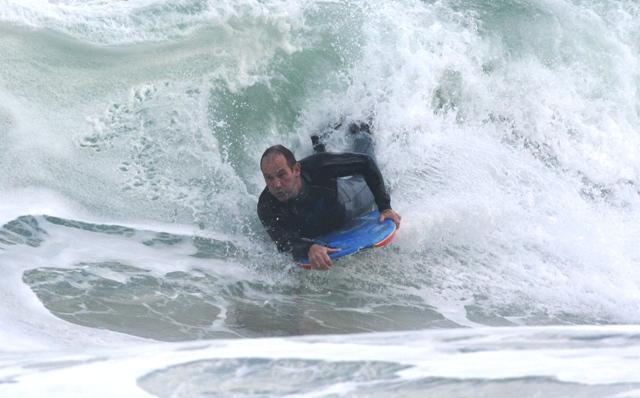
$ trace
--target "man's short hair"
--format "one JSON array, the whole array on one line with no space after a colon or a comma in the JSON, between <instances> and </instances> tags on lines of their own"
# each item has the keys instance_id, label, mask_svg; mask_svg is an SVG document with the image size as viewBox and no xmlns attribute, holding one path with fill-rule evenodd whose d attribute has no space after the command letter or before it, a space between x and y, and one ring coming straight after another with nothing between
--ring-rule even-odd
<instances>
[{"instance_id":1,"label":"man's short hair","mask_svg":"<svg viewBox=\"0 0 640 398\"><path fill-rule=\"evenodd\" d=\"M297 161L293 153L289 149L282 145L274 145L266 149L262 155L260 162L261 166L264 159L269 156L273 156L279 154L285 157L288 167L293 168Z\"/></svg>"}]
</instances>

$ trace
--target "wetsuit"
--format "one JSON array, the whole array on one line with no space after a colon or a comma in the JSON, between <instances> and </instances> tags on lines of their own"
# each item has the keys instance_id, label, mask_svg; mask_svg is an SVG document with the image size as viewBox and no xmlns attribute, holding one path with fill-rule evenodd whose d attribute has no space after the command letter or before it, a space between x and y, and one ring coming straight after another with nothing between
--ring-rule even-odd
<instances>
[{"instance_id":1,"label":"wetsuit","mask_svg":"<svg viewBox=\"0 0 640 398\"><path fill-rule=\"evenodd\" d=\"M367 185L380 212L390 208L390 198L386 190L381 173L372 157L362 153L317 153L301 160L302 189L297 197L286 202L280 202L265 188L260 196L258 204L258 216L280 251L292 252L294 259L306 258L309 249L314 242L313 238L337 229L343 225L349 216L338 189L338 178L348 176L362 176Z\"/></svg>"}]
</instances>

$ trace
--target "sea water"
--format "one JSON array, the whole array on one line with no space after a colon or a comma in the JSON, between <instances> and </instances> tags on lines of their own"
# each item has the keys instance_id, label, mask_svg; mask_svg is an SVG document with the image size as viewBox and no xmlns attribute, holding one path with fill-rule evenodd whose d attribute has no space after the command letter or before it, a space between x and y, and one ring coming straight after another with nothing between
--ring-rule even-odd
<instances>
[{"instance_id":1,"label":"sea water","mask_svg":"<svg viewBox=\"0 0 640 398\"><path fill-rule=\"evenodd\" d=\"M0 0L0 396L140 396L469 397L473 396L640 397L640 5L634 0L440 0L436 1L192 0ZM256 217L256 203L264 184L257 161L265 147L282 142L302 158L311 153L309 136L346 120L370 120L376 143L376 154L395 208L403 217L402 227L390 247L348 257L326 272L302 271L274 247ZM326 138L329 151L348 151L349 141L339 130Z\"/></svg>"}]
</instances>

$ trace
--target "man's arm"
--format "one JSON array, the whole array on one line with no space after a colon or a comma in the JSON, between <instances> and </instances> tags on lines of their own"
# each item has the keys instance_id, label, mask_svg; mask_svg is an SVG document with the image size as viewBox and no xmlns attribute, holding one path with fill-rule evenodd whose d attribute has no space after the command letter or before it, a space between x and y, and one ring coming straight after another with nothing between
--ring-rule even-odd
<instances>
[{"instance_id":1,"label":"man's arm","mask_svg":"<svg viewBox=\"0 0 640 398\"><path fill-rule=\"evenodd\" d=\"M392 209L390 203L390 197L385 187L383 178L379 169L375 161L369 156L365 154L355 153L341 153L337 154L329 153L320 153L310 156L302 161L308 163L311 170L316 170L317 173L328 175L332 177L341 177L353 175L362 175L373 195L378 208L381 214L380 221L387 219L391 219L399 229L401 220L401 216Z\"/></svg>"},{"instance_id":2,"label":"man's arm","mask_svg":"<svg viewBox=\"0 0 640 398\"><path fill-rule=\"evenodd\" d=\"M303 170L307 167L315 172L327 175L333 178L355 175L362 175L373 195L378 208L381 213L391 208L390 201L390 197L386 189L382 175L374 160L369 156L365 154L355 153L319 153L308 157L303 160Z\"/></svg>"}]
</instances>

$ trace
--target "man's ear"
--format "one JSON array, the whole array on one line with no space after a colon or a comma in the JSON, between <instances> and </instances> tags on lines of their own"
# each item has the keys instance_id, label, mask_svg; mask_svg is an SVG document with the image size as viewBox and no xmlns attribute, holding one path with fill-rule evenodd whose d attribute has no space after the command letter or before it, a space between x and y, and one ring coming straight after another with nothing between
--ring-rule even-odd
<instances>
[{"instance_id":1,"label":"man's ear","mask_svg":"<svg viewBox=\"0 0 640 398\"><path fill-rule=\"evenodd\" d=\"M292 170L294 175L300 175L301 171L301 167L300 162L296 162L293 167Z\"/></svg>"}]
</instances>

